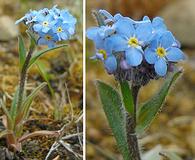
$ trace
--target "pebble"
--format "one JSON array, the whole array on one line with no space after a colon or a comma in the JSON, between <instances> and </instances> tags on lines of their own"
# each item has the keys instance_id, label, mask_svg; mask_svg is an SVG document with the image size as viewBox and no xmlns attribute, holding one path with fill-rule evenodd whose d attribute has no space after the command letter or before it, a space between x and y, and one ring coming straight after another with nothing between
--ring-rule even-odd
<instances>
[{"instance_id":1,"label":"pebble","mask_svg":"<svg viewBox=\"0 0 195 160\"><path fill-rule=\"evenodd\" d=\"M11 18L8 16L4 16L6 15L0 17L0 41L8 41L15 38L19 35L19 30L17 25L15 25L15 21Z\"/></svg>"},{"instance_id":2,"label":"pebble","mask_svg":"<svg viewBox=\"0 0 195 160\"><path fill-rule=\"evenodd\" d=\"M171 3L164 8L158 15L159 15L165 19L165 23L166 23L168 27L174 34L181 43L181 44L185 46L194 47L195 43L195 11L194 13L195 0L178 0L172 3Z\"/></svg>"}]
</instances>

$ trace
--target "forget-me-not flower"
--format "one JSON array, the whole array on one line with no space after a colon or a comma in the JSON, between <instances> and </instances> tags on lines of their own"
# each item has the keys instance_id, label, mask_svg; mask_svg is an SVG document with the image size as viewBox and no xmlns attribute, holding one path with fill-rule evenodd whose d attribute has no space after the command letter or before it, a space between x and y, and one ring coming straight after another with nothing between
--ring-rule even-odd
<instances>
[{"instance_id":1,"label":"forget-me-not flower","mask_svg":"<svg viewBox=\"0 0 195 160\"><path fill-rule=\"evenodd\" d=\"M49 48L51 48L55 46L55 44L58 40L58 36L51 30L47 33L40 32L40 34L39 32L40 38L38 40L38 45L48 45Z\"/></svg>"},{"instance_id":2,"label":"forget-me-not flower","mask_svg":"<svg viewBox=\"0 0 195 160\"><path fill-rule=\"evenodd\" d=\"M150 45L145 51L145 57L146 61L150 64L154 64L154 68L156 73L160 76L165 76L167 72L167 63L170 62L177 62L185 59L185 57L182 51L178 48L173 46L174 42L175 44L175 39L171 33L172 32L166 31L168 32L163 33L161 37L158 39L153 40Z\"/></svg>"},{"instance_id":3,"label":"forget-me-not flower","mask_svg":"<svg viewBox=\"0 0 195 160\"><path fill-rule=\"evenodd\" d=\"M124 51L125 53L125 58L127 62L130 66L136 66L140 65L143 59L143 51L142 46L145 46L150 41L152 33L152 28L151 23L142 23L138 24L136 28L135 27L131 21L126 19L122 19L118 21L117 21L115 25L116 29L116 34L109 38L111 44L112 42L114 46L114 51L119 52Z\"/></svg>"},{"instance_id":4,"label":"forget-me-not flower","mask_svg":"<svg viewBox=\"0 0 195 160\"><path fill-rule=\"evenodd\" d=\"M56 33L58 37L59 41L64 40L70 39L69 38L70 34L69 33L66 29L66 26L64 25L62 20L59 20L53 27L52 29L54 33Z\"/></svg>"},{"instance_id":5,"label":"forget-me-not flower","mask_svg":"<svg viewBox=\"0 0 195 160\"><path fill-rule=\"evenodd\" d=\"M37 22L39 23L34 24L33 28L35 32L42 32L46 33L55 25L56 21L55 22L52 16L52 15L49 14L45 16L43 15L39 15L37 18Z\"/></svg>"},{"instance_id":6,"label":"forget-me-not flower","mask_svg":"<svg viewBox=\"0 0 195 160\"><path fill-rule=\"evenodd\" d=\"M113 48L111 43L105 39L108 37L108 36L113 34L113 29L110 28L105 26L100 26L102 27L93 27L88 29L87 32L87 37L92 40L93 40L95 45L96 51L95 56L91 57L91 59L97 59L101 60L104 64L106 69L109 73L113 73L117 68L117 62L116 58L112 53L112 48Z\"/></svg>"}]
</instances>

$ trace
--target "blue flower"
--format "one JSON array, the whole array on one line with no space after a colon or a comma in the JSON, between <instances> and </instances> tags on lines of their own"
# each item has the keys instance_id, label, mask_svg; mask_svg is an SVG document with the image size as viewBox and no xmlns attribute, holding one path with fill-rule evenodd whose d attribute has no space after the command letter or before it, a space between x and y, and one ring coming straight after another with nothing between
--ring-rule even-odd
<instances>
[{"instance_id":1,"label":"blue flower","mask_svg":"<svg viewBox=\"0 0 195 160\"><path fill-rule=\"evenodd\" d=\"M66 10L62 10L60 13L60 17L58 18L62 19L63 23L66 28L66 30L70 33L68 34L73 35L75 32L75 25L77 21L76 18L75 18Z\"/></svg>"},{"instance_id":2,"label":"blue flower","mask_svg":"<svg viewBox=\"0 0 195 160\"><path fill-rule=\"evenodd\" d=\"M67 29L66 25L64 25L62 20L58 20L58 22L54 25L52 29L53 31L53 32L57 34L58 38L59 41L64 40L65 40L69 39L70 35L68 31L65 29Z\"/></svg>"},{"instance_id":3,"label":"blue flower","mask_svg":"<svg viewBox=\"0 0 195 160\"><path fill-rule=\"evenodd\" d=\"M152 28L151 23L143 23L137 24L137 27L135 27L131 21L127 19L121 19L115 23L116 33L116 34L108 38L111 44L112 43L114 45L113 50L116 52L125 52L125 58L127 62L130 66L136 66L140 65L143 59L143 55L142 57L143 52L142 47L143 47L149 43L151 38L152 32Z\"/></svg>"},{"instance_id":4,"label":"blue flower","mask_svg":"<svg viewBox=\"0 0 195 160\"><path fill-rule=\"evenodd\" d=\"M104 64L105 67L108 72L108 73L112 73L116 71L117 67L117 62L116 58L112 53L112 46L110 45L113 45L106 42L108 41L100 41L103 43L98 42L98 44L96 44L96 52L95 56L91 57L91 59L97 59L101 60Z\"/></svg>"},{"instance_id":5,"label":"blue flower","mask_svg":"<svg viewBox=\"0 0 195 160\"><path fill-rule=\"evenodd\" d=\"M93 27L88 29L87 32L87 37L92 40L93 40L95 45L96 51L96 52L95 56L91 57L91 59L97 59L101 60L104 64L105 67L108 72L109 73L113 73L117 68L117 62L116 57L112 54L113 48L112 43L108 43L110 42L105 38L113 34L114 31L113 28L112 28L108 26L103 26L99 27Z\"/></svg>"},{"instance_id":6,"label":"blue flower","mask_svg":"<svg viewBox=\"0 0 195 160\"><path fill-rule=\"evenodd\" d=\"M56 20L55 22L52 16L48 14L49 15L43 16L45 15L39 15L36 19L38 23L34 24L33 27L34 31L38 33L41 32L47 33L54 25L56 22Z\"/></svg>"},{"instance_id":7,"label":"blue flower","mask_svg":"<svg viewBox=\"0 0 195 160\"><path fill-rule=\"evenodd\" d=\"M38 45L46 45L50 48L54 47L56 42L58 41L58 36L55 34L54 33L51 29L48 33L40 32L39 34L40 36L38 40Z\"/></svg>"},{"instance_id":8,"label":"blue flower","mask_svg":"<svg viewBox=\"0 0 195 160\"><path fill-rule=\"evenodd\" d=\"M160 76L165 76L167 72L167 68L168 62L177 62L185 59L185 57L182 51L178 48L173 46L174 42L175 44L175 39L171 33L172 32L167 31L163 33L161 37L152 41L148 48L146 48L145 53L145 57L146 61L150 64L154 64L154 68L156 73Z\"/></svg>"}]
</instances>

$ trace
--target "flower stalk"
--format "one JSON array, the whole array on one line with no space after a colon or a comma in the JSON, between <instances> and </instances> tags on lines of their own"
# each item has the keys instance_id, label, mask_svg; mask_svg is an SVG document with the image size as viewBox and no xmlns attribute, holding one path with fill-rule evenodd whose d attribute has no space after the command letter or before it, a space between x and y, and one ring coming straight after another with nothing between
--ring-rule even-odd
<instances>
[{"instance_id":1,"label":"flower stalk","mask_svg":"<svg viewBox=\"0 0 195 160\"><path fill-rule=\"evenodd\" d=\"M130 152L133 160L141 160L141 158L139 148L137 135L135 130L136 128L136 118L137 114L135 113L137 113L138 95L140 88L140 86L133 86L132 84L132 92L134 107L133 105L134 109L134 113L133 116L128 113L126 113L126 129L127 141L129 149Z\"/></svg>"}]
</instances>

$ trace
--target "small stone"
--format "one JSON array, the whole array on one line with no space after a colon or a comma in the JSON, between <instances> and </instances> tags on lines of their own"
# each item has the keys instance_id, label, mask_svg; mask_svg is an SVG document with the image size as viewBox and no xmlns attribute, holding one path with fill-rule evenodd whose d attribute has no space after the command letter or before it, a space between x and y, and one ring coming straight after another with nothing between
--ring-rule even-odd
<instances>
[{"instance_id":1,"label":"small stone","mask_svg":"<svg viewBox=\"0 0 195 160\"><path fill-rule=\"evenodd\" d=\"M13 20L8 16L1 16L0 19L0 41L8 41L12 39L17 37L19 34L19 30L17 25L16 27L14 20Z\"/></svg>"}]
</instances>

